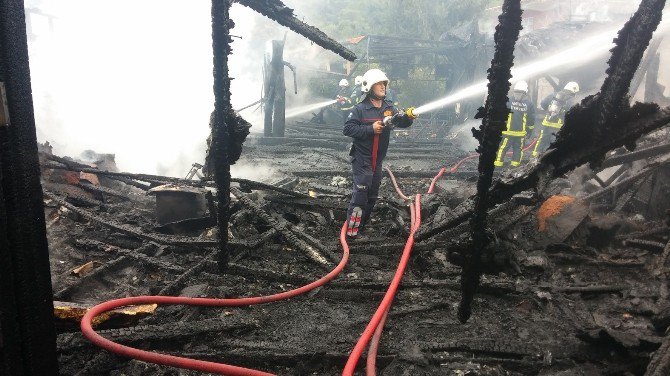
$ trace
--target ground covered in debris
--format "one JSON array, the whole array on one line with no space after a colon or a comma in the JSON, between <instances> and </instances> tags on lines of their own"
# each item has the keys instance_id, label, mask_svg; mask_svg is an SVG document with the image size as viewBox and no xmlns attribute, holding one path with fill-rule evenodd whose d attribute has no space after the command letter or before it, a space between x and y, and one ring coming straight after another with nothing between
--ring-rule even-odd
<instances>
[{"instance_id":1,"label":"ground covered in debris","mask_svg":"<svg viewBox=\"0 0 670 376\"><path fill-rule=\"evenodd\" d=\"M661 346L670 320L666 260L669 254L667 213L670 183L667 151L593 172L586 166L550 184L551 198L539 201L531 194L521 194L489 211L491 230L497 237L496 250L487 262L492 273L485 276L474 302L472 319L462 325L455 313L460 297L460 272L453 246L465 232L463 225L426 237L416 245L383 333L377 364L381 375L601 375L643 374L654 352ZM230 262L227 272L220 273L214 260L216 231L206 211L200 219L158 224L156 199L146 191L164 182L206 191L206 183L132 174L79 173L87 167L71 160L41 154L55 301L58 307L88 306L119 297L151 294L202 297L240 297L270 294L298 287L321 277L339 261L342 253L338 237L351 190L348 142L338 127L297 122L288 126L286 139L248 139L239 166L276 171L263 180L270 186L239 179L235 185L230 224ZM337 375L384 294L397 265L411 223L407 208L385 175L375 216L364 238L351 243L351 259L342 273L332 282L299 298L246 308L208 308L162 306L142 314L126 313L98 325L102 335L120 343L165 353L244 366L281 374ZM436 141L428 128L425 134L400 135L394 139L385 164L397 177L404 194L425 193L435 173L470 155L457 147L460 139L447 137ZM92 346L79 332L76 320L61 314L57 319L59 359L62 375L183 375L195 373L120 358ZM423 196L423 227L432 229L475 192L476 158L443 175L435 194ZM638 150L668 141L667 129L642 139ZM100 169L114 169L107 156L96 156ZM513 175L515 170L503 170L500 179ZM326 260L318 262L311 250ZM615 156L628 155L622 149Z\"/></svg>"}]
</instances>

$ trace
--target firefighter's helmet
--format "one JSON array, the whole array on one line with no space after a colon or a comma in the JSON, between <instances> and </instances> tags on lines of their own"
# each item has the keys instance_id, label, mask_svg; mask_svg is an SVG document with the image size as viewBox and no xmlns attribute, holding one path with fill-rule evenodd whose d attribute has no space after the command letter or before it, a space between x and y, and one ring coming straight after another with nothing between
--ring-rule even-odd
<instances>
[{"instance_id":1,"label":"firefighter's helmet","mask_svg":"<svg viewBox=\"0 0 670 376\"><path fill-rule=\"evenodd\" d=\"M564 90L571 92L573 94L575 94L579 92L579 87L578 83L577 83L573 81L569 82L565 85Z\"/></svg>"},{"instance_id":2,"label":"firefighter's helmet","mask_svg":"<svg viewBox=\"0 0 670 376\"><path fill-rule=\"evenodd\" d=\"M362 92L366 93L370 92L373 85L380 82L385 82L388 87L389 80L385 73L378 69L369 69L363 76L363 80L361 84L361 88Z\"/></svg>"},{"instance_id":3,"label":"firefighter's helmet","mask_svg":"<svg viewBox=\"0 0 670 376\"><path fill-rule=\"evenodd\" d=\"M514 91L525 92L523 93L528 93L529 87L527 82L525 81L520 81L516 82L513 88Z\"/></svg>"}]
</instances>

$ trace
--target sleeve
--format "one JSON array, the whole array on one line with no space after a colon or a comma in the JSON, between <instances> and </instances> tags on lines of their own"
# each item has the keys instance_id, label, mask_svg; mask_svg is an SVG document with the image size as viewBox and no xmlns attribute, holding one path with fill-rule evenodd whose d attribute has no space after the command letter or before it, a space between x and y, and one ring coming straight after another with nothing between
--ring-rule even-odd
<instances>
[{"instance_id":1,"label":"sleeve","mask_svg":"<svg viewBox=\"0 0 670 376\"><path fill-rule=\"evenodd\" d=\"M529 129L533 130L535 125L536 117L536 108L535 103L531 102L533 101L528 101L528 107L527 105L528 110L527 115L528 122L527 125Z\"/></svg>"},{"instance_id":2,"label":"sleeve","mask_svg":"<svg viewBox=\"0 0 670 376\"><path fill-rule=\"evenodd\" d=\"M547 109L551 102L554 96L553 94L549 94L545 99L541 101L541 108L545 110L547 110Z\"/></svg>"},{"instance_id":3,"label":"sleeve","mask_svg":"<svg viewBox=\"0 0 670 376\"><path fill-rule=\"evenodd\" d=\"M401 117L401 121L397 122L400 123L395 126L398 128L406 128L410 127L413 123L413 119L406 115ZM398 113L399 111L397 107L393 105L393 113L394 115Z\"/></svg>"},{"instance_id":4,"label":"sleeve","mask_svg":"<svg viewBox=\"0 0 670 376\"><path fill-rule=\"evenodd\" d=\"M340 110L343 111L348 111L352 110L355 104L353 103L352 99L348 97L344 97L344 101L340 104Z\"/></svg>"},{"instance_id":5,"label":"sleeve","mask_svg":"<svg viewBox=\"0 0 670 376\"><path fill-rule=\"evenodd\" d=\"M366 125L361 122L361 111L358 106L354 106L351 111L345 123L344 122L343 133L346 136L359 139L365 139L374 136L374 131L371 125Z\"/></svg>"}]
</instances>

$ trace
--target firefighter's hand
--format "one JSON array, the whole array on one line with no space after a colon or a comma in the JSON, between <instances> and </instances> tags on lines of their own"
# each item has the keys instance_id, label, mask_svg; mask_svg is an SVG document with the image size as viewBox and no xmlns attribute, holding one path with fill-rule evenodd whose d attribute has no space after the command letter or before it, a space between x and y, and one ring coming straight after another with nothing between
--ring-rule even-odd
<instances>
[{"instance_id":1,"label":"firefighter's hand","mask_svg":"<svg viewBox=\"0 0 670 376\"><path fill-rule=\"evenodd\" d=\"M345 98L342 96L338 95L336 99L340 104L344 103L345 102Z\"/></svg>"},{"instance_id":2,"label":"firefighter's hand","mask_svg":"<svg viewBox=\"0 0 670 376\"><path fill-rule=\"evenodd\" d=\"M372 126L375 134L381 134L383 129L383 125L382 121L378 121L380 120L373 122Z\"/></svg>"}]
</instances>

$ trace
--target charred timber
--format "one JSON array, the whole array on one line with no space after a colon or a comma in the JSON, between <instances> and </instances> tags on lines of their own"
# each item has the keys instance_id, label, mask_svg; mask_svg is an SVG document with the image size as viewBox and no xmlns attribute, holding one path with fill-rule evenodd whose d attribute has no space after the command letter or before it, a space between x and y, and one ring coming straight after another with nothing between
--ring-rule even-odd
<instances>
[{"instance_id":1,"label":"charred timber","mask_svg":"<svg viewBox=\"0 0 670 376\"><path fill-rule=\"evenodd\" d=\"M2 100L8 116L0 125L0 373L4 375L55 375L59 374L53 318L52 287L42 189L40 185L40 172L30 72L24 1L0 1L0 83L5 90Z\"/></svg>"},{"instance_id":2,"label":"charred timber","mask_svg":"<svg viewBox=\"0 0 670 376\"><path fill-rule=\"evenodd\" d=\"M481 273L480 266L482 250L490 243L486 227L489 190L492 182L494 169L494 162L509 112L507 105L508 98L507 94L510 88L511 68L514 61L514 47L521 28L521 13L520 0L505 0L494 37L495 43L495 50L488 76L489 81L487 101L484 108L479 110L484 119L479 130L473 130L473 135L478 139L480 144L477 150L480 154L478 167L479 177L477 183L477 193L474 199L474 211L470 222L473 245L471 251L466 253L461 278L462 295L458 310L458 317L461 322L466 322L471 314L471 304L478 286Z\"/></svg>"},{"instance_id":3,"label":"charred timber","mask_svg":"<svg viewBox=\"0 0 670 376\"><path fill-rule=\"evenodd\" d=\"M669 164L670 160L664 162L656 164L648 165L642 170L637 173L619 181L616 184L610 185L598 191L594 192L583 198L583 200L588 201L594 200L614 191L623 189L633 184L642 179L646 178L657 170L657 168Z\"/></svg>"},{"instance_id":4,"label":"charred timber","mask_svg":"<svg viewBox=\"0 0 670 376\"><path fill-rule=\"evenodd\" d=\"M97 278L122 267L130 263L130 260L124 255L107 262L103 265L90 273L85 275L72 284L54 293L53 298L56 300L68 300L71 294L83 286L84 286Z\"/></svg>"},{"instance_id":5,"label":"charred timber","mask_svg":"<svg viewBox=\"0 0 670 376\"><path fill-rule=\"evenodd\" d=\"M329 271L333 264L324 257L320 252L320 251L308 244L291 231L288 222L282 219L273 217L265 211L256 203L248 197L246 197L238 188L232 188L231 191L236 198L255 213L258 217L278 231L286 240L290 244L303 252L311 259L317 263L321 267Z\"/></svg>"},{"instance_id":6,"label":"charred timber","mask_svg":"<svg viewBox=\"0 0 670 376\"><path fill-rule=\"evenodd\" d=\"M87 166L81 167L70 165L63 166L52 164L47 164L43 167L55 169L63 169L73 171L91 173L106 176L123 181L129 179L150 182L157 184L169 184L167 183L187 185L196 187L213 186L212 182L206 179L200 180L190 180L164 176L145 174L136 174L124 172L113 172L100 170ZM236 183L253 189L274 191L291 196L299 198L308 198L311 196L265 183L254 181L247 179L230 177L230 182Z\"/></svg>"},{"instance_id":7,"label":"charred timber","mask_svg":"<svg viewBox=\"0 0 670 376\"><path fill-rule=\"evenodd\" d=\"M670 143L654 146L638 150L637 151L621 155L614 156L606 159L599 167L603 169L615 166L640 160L654 157L662 155L670 152Z\"/></svg>"},{"instance_id":8,"label":"charred timber","mask_svg":"<svg viewBox=\"0 0 670 376\"><path fill-rule=\"evenodd\" d=\"M599 95L594 99L599 102L593 135L597 138L607 137L611 132L616 130L619 123L616 119L628 106L629 100L628 93L631 82L640 64L644 53L652 38L653 34L661 20L665 0L642 0L637 11L618 33L610 60L608 63L607 76L603 84ZM585 127L581 130L588 130L592 127ZM649 52L655 55L655 50Z\"/></svg>"},{"instance_id":9,"label":"charred timber","mask_svg":"<svg viewBox=\"0 0 670 376\"><path fill-rule=\"evenodd\" d=\"M225 270L228 260L228 228L230 196L230 158L231 151L229 145L231 135L229 131L228 117L232 109L230 101L230 79L228 73L228 55L232 52L230 45L232 41L229 33L234 24L228 15L232 3L228 0L212 0L211 16L212 21L214 95L214 113L211 132L211 155L212 169L217 189L217 197L218 201L217 212L219 252L216 257L221 270Z\"/></svg>"},{"instance_id":10,"label":"charred timber","mask_svg":"<svg viewBox=\"0 0 670 376\"><path fill-rule=\"evenodd\" d=\"M235 0L235 1L256 11L303 36L320 46L337 54L347 60L352 61L356 60L356 55L348 49L329 37L317 28L309 25L296 18L292 9L288 7L278 0Z\"/></svg>"},{"instance_id":11,"label":"charred timber","mask_svg":"<svg viewBox=\"0 0 670 376\"><path fill-rule=\"evenodd\" d=\"M139 228L125 224L118 223L114 220L110 219L106 219L85 209L79 208L69 203L64 199L50 192L45 191L44 195L64 207L80 215L85 218L96 222L109 228L128 235L166 245L185 246L212 246L217 244L217 242L195 238L157 234L148 233ZM239 246L241 243L235 242L230 246Z\"/></svg>"},{"instance_id":12,"label":"charred timber","mask_svg":"<svg viewBox=\"0 0 670 376\"><path fill-rule=\"evenodd\" d=\"M191 277L197 273L199 273L205 269L209 265L209 261L216 258L215 257L219 254L219 250L215 250L207 255L192 267L175 279L169 284L159 291L157 295L172 295L178 292L183 285L188 282Z\"/></svg>"},{"instance_id":13,"label":"charred timber","mask_svg":"<svg viewBox=\"0 0 670 376\"><path fill-rule=\"evenodd\" d=\"M245 331L254 329L258 327L258 322L245 315L231 315L231 317L227 317L225 321L218 319L210 319L188 322L172 322L164 324L152 325L139 325L134 327L102 330L98 332L105 337L116 342L123 343L131 343L141 341L167 341L201 335L207 333L221 333L233 331ZM59 336L57 340L59 347L59 351L79 351L85 347L90 346L90 342L85 339L80 333L66 333Z\"/></svg>"},{"instance_id":14,"label":"charred timber","mask_svg":"<svg viewBox=\"0 0 670 376\"><path fill-rule=\"evenodd\" d=\"M644 376L664 376L670 374L670 337L666 337L660 348L655 352L650 361L645 372Z\"/></svg>"}]
</instances>

